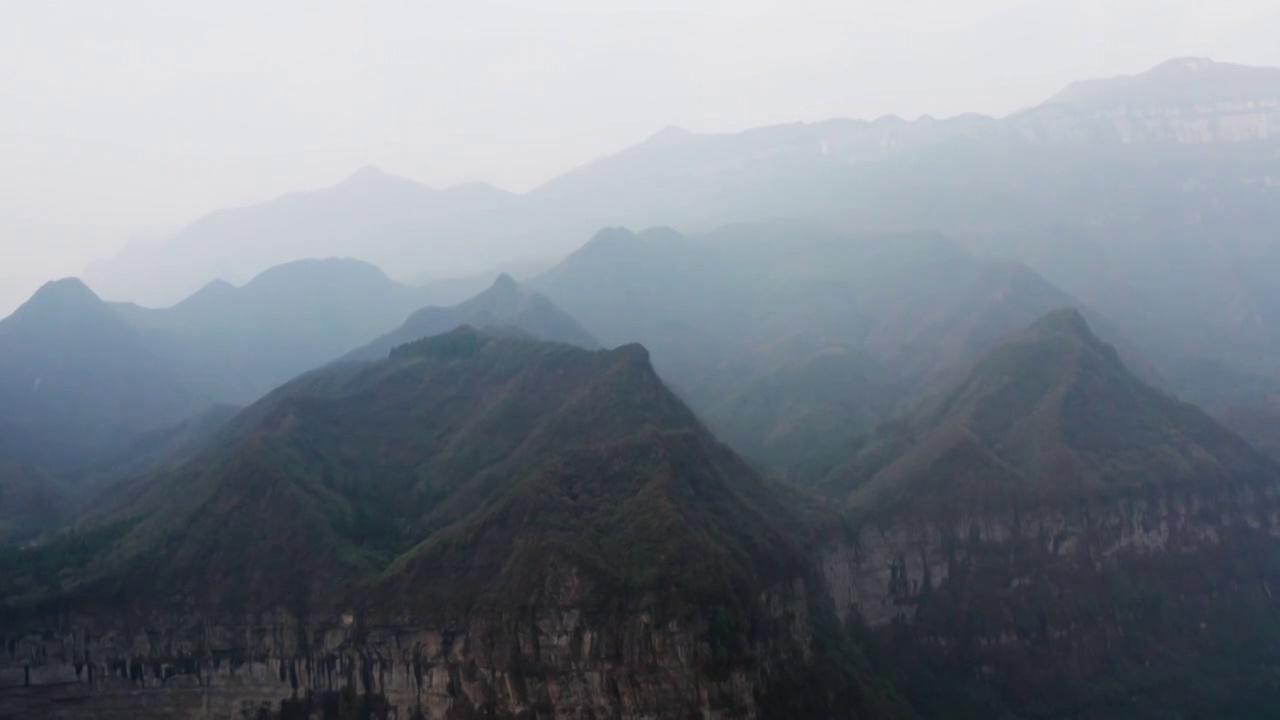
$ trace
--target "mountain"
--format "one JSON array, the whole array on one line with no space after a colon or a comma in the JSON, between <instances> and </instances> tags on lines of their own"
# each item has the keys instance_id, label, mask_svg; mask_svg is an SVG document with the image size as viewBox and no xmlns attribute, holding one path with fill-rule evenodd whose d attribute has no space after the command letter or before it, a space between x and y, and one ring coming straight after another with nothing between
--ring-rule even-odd
<instances>
[{"instance_id":1,"label":"mountain","mask_svg":"<svg viewBox=\"0 0 1280 720\"><path fill-rule=\"evenodd\" d=\"M46 459L49 467L71 467L119 446L141 433L174 422L201 405L201 396L190 390L178 369L150 347L144 338L78 279L66 279L47 283L25 304L0 323L0 418L21 429L24 434L48 448Z\"/></svg>"},{"instance_id":2,"label":"mountain","mask_svg":"<svg viewBox=\"0 0 1280 720\"><path fill-rule=\"evenodd\" d=\"M302 260L270 268L239 288L217 280L171 308L152 310L129 304L116 307L156 347L165 350L208 395L229 402L248 402L298 374L315 367L369 341L392 328L422 303L424 291L394 282L375 266L358 260L332 258L321 260Z\"/></svg>"},{"instance_id":3,"label":"mountain","mask_svg":"<svg viewBox=\"0 0 1280 720\"><path fill-rule=\"evenodd\" d=\"M659 227L636 234L620 228L604 230L560 265L529 283L578 320L606 345L638 340L651 350L657 370L677 388L717 432L744 454L779 472L839 448L853 436L888 418L901 403L937 387L1002 337L1052 309L1077 301L1020 264L979 259L936 233L853 236L807 223L773 222L729 227L705 236L689 237ZM1158 374L1118 329L1091 313L1100 327L1151 377Z\"/></svg>"},{"instance_id":4,"label":"mountain","mask_svg":"<svg viewBox=\"0 0 1280 720\"><path fill-rule=\"evenodd\" d=\"M484 270L467 264L485 256L503 255L494 244L502 233L519 226L512 222L516 197L494 188L476 184L438 190L366 166L332 188L286 195L262 204L216 211L190 224L162 243L133 243L113 259L92 264L85 272L86 281L108 298L161 306L171 305L217 277L238 285L272 267L303 258L356 255L381 267L404 268L410 276L434 267L449 272Z\"/></svg>"},{"instance_id":5,"label":"mountain","mask_svg":"<svg viewBox=\"0 0 1280 720\"><path fill-rule=\"evenodd\" d=\"M112 297L133 297L184 272L184 296L216 276L240 281L277 262L310 255L357 255L413 277L466 274L520 257L559 255L600 227L667 225L696 236L727 226L791 219L821 224L852 236L940 231L976 255L1019 262L1120 327L1145 352L1181 366L1207 361L1225 370L1212 378L1186 377L1170 384L1201 404L1248 391L1228 384L1231 376L1279 381L1280 324L1273 321L1280 303L1272 278L1280 271L1280 256L1272 240L1280 223L1276 178L1280 178L1280 70L1178 58L1134 76L1077 82L1036 106L1006 117L838 119L708 135L669 128L636 145L565 174L519 197L468 187L437 191L371 171L329 189L214 215L197 222L168 243L136 247L88 274ZM577 310L550 296L608 345L611 340Z\"/></svg>"},{"instance_id":6,"label":"mountain","mask_svg":"<svg viewBox=\"0 0 1280 720\"><path fill-rule=\"evenodd\" d=\"M1019 501L1033 505L1196 482L1216 483L1239 479L1267 479L1279 468L1265 461L1241 439L1218 425L1203 411L1148 386L1127 370L1114 348L1098 340L1078 311L1070 309L1052 312L987 352L958 385L905 421L909 429L885 443L875 442L863 451L847 473L838 470L824 483L827 492L852 493L853 502L877 504L911 497L917 512L926 500L945 512L982 509L972 503ZM982 485L997 480L1014 484L989 493ZM906 447L912 451L899 456L885 451L888 446Z\"/></svg>"},{"instance_id":7,"label":"mountain","mask_svg":"<svg viewBox=\"0 0 1280 720\"><path fill-rule=\"evenodd\" d=\"M1280 467L1196 408L1145 384L1126 369L1115 350L1095 337L1078 311L1053 312L988 351L953 388L872 434L819 484L820 490L847 503L854 530L851 545L827 558L828 574L845 582L849 610L876 626L900 620L902 630L872 650L873 661L895 664L908 697L966 697L962 704L936 708L953 717L1163 717L1171 715L1265 717L1280 701L1268 679L1277 668L1273 649L1280 633L1268 587L1279 579L1269 517L1277 508Z\"/></svg>"},{"instance_id":8,"label":"mountain","mask_svg":"<svg viewBox=\"0 0 1280 720\"><path fill-rule=\"evenodd\" d=\"M385 358L395 347L430 336L444 333L464 325L480 328L507 328L517 330L532 338L569 344L588 349L600 347L595 339L572 318L564 313L542 295L522 289L509 275L501 274L488 289L472 298L452 307L429 307L416 311L398 328L378 338L369 344L344 356L344 361Z\"/></svg>"},{"instance_id":9,"label":"mountain","mask_svg":"<svg viewBox=\"0 0 1280 720\"><path fill-rule=\"evenodd\" d=\"M1280 347L1280 327L1270 320L1280 301L1269 278L1280 268L1280 255L1269 239L1280 218L1265 178L1278 173L1265 165L1280 154L1255 149L1255 159L1237 158L1234 171L1224 163L1172 161L1159 173L1153 166L1145 180L1136 176L1115 189L1121 196L1146 195L1139 202L1149 208L1142 216L1116 222L1088 225L1078 220L1016 232L961 236L957 240L977 253L1017 259L1132 332L1134 340L1167 359L1177 386L1186 388L1189 398L1213 406L1253 385L1277 383L1276 349ZM1206 172L1224 177L1240 170L1245 175L1232 184L1203 184L1193 177ZM1165 193L1146 193L1159 184L1179 185Z\"/></svg>"},{"instance_id":10,"label":"mountain","mask_svg":"<svg viewBox=\"0 0 1280 720\"><path fill-rule=\"evenodd\" d=\"M806 561L814 531L831 518L793 491L763 479L711 436L657 377L640 345L595 353L563 344L490 337L469 327L399 347L383 361L332 366L297 378L242 412L203 451L129 491L84 519L74 532L39 548L5 555L0 636L24 638L0 659L0 673L22 667L37 686L69 674L109 677L120 664L161 670L168 680L121 695L89 685L72 690L79 703L101 713L146 702L229 713L241 706L298 714L333 706L335 714L515 717L524 713L596 716L910 716L850 644L826 632L836 621L819 574Z\"/></svg>"},{"instance_id":11,"label":"mountain","mask_svg":"<svg viewBox=\"0 0 1280 720\"><path fill-rule=\"evenodd\" d=\"M706 135L671 128L622 151L561 175L524 194L514 195L476 184L436 190L368 168L328 189L285 196L260 205L212 212L161 243L137 244L85 271L90 284L110 298L167 306L219 276L239 284L268 267L303 257L356 256L411 277L469 274L519 257L555 255L572 250L572 240L603 226L670 226L698 234L728 224L790 218L816 221L859 232L933 229L947 232L1027 229L1062 221L1079 226L1159 219L1167 205L1191 192L1261 190L1276 173L1271 143L1280 120L1280 89L1275 70L1179 59L1137 77L1076 84L1041 105L1001 119L969 114L947 119L885 117L874 120L839 119L756 128L736 133ZM1214 205L1196 203L1195 210L1209 212Z\"/></svg>"},{"instance_id":12,"label":"mountain","mask_svg":"<svg viewBox=\"0 0 1280 720\"><path fill-rule=\"evenodd\" d=\"M1102 113L1122 109L1140 109L1201 108L1254 103L1267 100L1280 100L1280 68L1254 67L1228 63L1218 63L1206 58L1187 57L1169 60L1139 75L1081 81L1072 84L1050 98L1045 105L1066 106Z\"/></svg>"}]
</instances>

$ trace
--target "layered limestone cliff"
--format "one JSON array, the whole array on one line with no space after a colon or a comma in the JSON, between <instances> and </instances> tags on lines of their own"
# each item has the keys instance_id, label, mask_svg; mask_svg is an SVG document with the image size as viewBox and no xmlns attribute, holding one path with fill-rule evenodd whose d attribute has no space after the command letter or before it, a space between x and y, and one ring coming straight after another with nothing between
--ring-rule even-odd
<instances>
[{"instance_id":1,"label":"layered limestone cliff","mask_svg":"<svg viewBox=\"0 0 1280 720\"><path fill-rule=\"evenodd\" d=\"M768 627L752 641L737 627L726 638L722 619L714 615L662 620L648 613L592 614L573 607L533 607L514 614L492 614L429 627L373 620L354 610L323 621L305 620L283 610L251 618L213 620L204 616L153 614L129 618L83 611L32 621L29 631L0 639L0 717L46 718L175 717L202 718L401 718L657 718L661 717L754 718L774 674L812 661L808 589L799 580L791 587L759 597L759 609ZM725 646L750 642L750 663L730 658Z\"/></svg>"},{"instance_id":2,"label":"layered limestone cliff","mask_svg":"<svg viewBox=\"0 0 1280 720\"><path fill-rule=\"evenodd\" d=\"M1082 502L1069 510L1012 509L1006 514L866 524L851 540L831 544L821 556L821 568L842 622L885 638L910 638L910 650L895 645L895 661L937 668L982 686L998 687L1017 711L1044 717L1131 717L1143 703L1159 708L1149 714L1192 709L1193 699L1243 697L1275 670L1265 648L1280 612L1280 524L1280 490L1273 486L1156 492L1107 501Z\"/></svg>"},{"instance_id":3,"label":"layered limestone cliff","mask_svg":"<svg viewBox=\"0 0 1280 720\"><path fill-rule=\"evenodd\" d=\"M1273 548L1273 541L1280 539L1280 489L1270 486L1245 490L1197 491L1158 493L1116 501L1083 502L1071 512L1029 509L1002 516L964 516L946 521L903 520L886 524L867 523L852 541L833 542L821 556L822 572L842 623L855 618L874 628L896 620L912 622L922 604L927 605L954 575L981 571L1001 575L999 585L1006 590L1029 586L1039 577L1061 572L1102 576L1124 572L1128 565L1162 557L1176 556L1191 562L1193 558L1231 552L1248 561Z\"/></svg>"}]
</instances>

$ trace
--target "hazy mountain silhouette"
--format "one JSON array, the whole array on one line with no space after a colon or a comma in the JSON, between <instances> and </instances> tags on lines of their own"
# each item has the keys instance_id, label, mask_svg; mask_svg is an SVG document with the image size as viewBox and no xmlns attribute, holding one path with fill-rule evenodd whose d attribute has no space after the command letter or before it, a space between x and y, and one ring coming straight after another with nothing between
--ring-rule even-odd
<instances>
[{"instance_id":1,"label":"hazy mountain silhouette","mask_svg":"<svg viewBox=\"0 0 1280 720\"><path fill-rule=\"evenodd\" d=\"M771 223L730 227L705 237L686 238L668 229L653 229L636 235L623 229L605 230L555 268L531 282L607 345L635 339L652 349L655 365L726 440L748 455L779 469L837 448L854 434L887 418L900 403L940 385L1002 337L1048 311L1075 300L1020 264L984 262L935 234L850 236L806 223ZM1119 332L1101 319L1097 320L1153 378L1156 373Z\"/></svg>"},{"instance_id":2,"label":"hazy mountain silhouette","mask_svg":"<svg viewBox=\"0 0 1280 720\"><path fill-rule=\"evenodd\" d=\"M1258 67L1215 62L1207 58L1188 57L1169 60L1141 74L1104 79L1087 80L1073 83L1049 99L1045 105L1064 105L1086 110L1102 112L1118 109L1156 108L1161 109L1211 106L1216 104L1255 103L1260 100L1280 100L1280 68Z\"/></svg>"},{"instance_id":3,"label":"hazy mountain silhouette","mask_svg":"<svg viewBox=\"0 0 1280 720\"><path fill-rule=\"evenodd\" d=\"M290 194L262 204L213 212L187 226L166 242L128 246L116 259L93 264L86 270L85 279L107 297L153 305L170 305L217 277L238 285L274 266L309 257L355 256L383 267L403 269L409 277L431 268L479 271L475 263L499 249L491 245L497 227L509 230L514 196L484 185L465 185L439 191L367 166L328 189Z\"/></svg>"},{"instance_id":4,"label":"hazy mountain silhouette","mask_svg":"<svg viewBox=\"0 0 1280 720\"><path fill-rule=\"evenodd\" d=\"M1270 156L1246 148L1274 137L1280 122L1280 86L1272 69L1178 60L1134 78L1079 83L1043 105L1002 119L965 115L949 119L884 117L874 121L840 119L757 128L733 134L701 135L673 128L518 196L476 184L436 190L368 168L328 189L285 196L257 206L219 211L196 221L162 244L138 244L88 270L85 277L107 297L159 304L173 303L218 276L239 284L270 266L302 257L356 256L407 276L467 274L530 253L553 256L572 249L573 239L604 225L668 225L700 233L726 224L784 217L809 219L857 230L937 229L947 232L991 228L1021 229L1058 221L1092 226L1157 217L1153 205L1185 199L1187 186L1248 187L1275 170ZM1142 117L1126 115L1123 108L1142 108Z\"/></svg>"},{"instance_id":5,"label":"hazy mountain silhouette","mask_svg":"<svg viewBox=\"0 0 1280 720\"><path fill-rule=\"evenodd\" d=\"M599 346L595 339L572 318L561 311L544 296L521 288L509 275L501 274L488 289L472 298L452 307L429 307L416 311L398 328L378 338L369 344L344 356L343 361L385 358L395 347L426 337L443 333L467 324L478 329L495 328L515 329L532 338L569 344L592 350Z\"/></svg>"},{"instance_id":6,"label":"hazy mountain silhouette","mask_svg":"<svg viewBox=\"0 0 1280 720\"><path fill-rule=\"evenodd\" d=\"M19 427L28 436L52 449L48 456L49 464L67 468L118 446L141 433L175 421L199 407L203 399L189 389L177 367L158 354L118 314L77 279L65 279L46 284L31 299L0 324L0 416Z\"/></svg>"},{"instance_id":7,"label":"hazy mountain silhouette","mask_svg":"<svg viewBox=\"0 0 1280 720\"><path fill-rule=\"evenodd\" d=\"M188 372L193 382L221 401L250 402L277 385L365 343L392 328L422 302L423 291L391 281L380 269L359 260L331 259L298 261L268 269L240 288L218 280L169 309L153 310L127 305L118 308L157 347L165 348Z\"/></svg>"}]
</instances>

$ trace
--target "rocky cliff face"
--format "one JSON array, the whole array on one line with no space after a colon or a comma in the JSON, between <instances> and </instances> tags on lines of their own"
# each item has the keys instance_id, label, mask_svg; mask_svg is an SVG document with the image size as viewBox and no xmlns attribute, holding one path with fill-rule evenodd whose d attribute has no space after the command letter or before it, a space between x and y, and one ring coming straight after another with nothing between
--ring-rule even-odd
<instances>
[{"instance_id":1,"label":"rocky cliff face","mask_svg":"<svg viewBox=\"0 0 1280 720\"><path fill-rule=\"evenodd\" d=\"M403 619L365 617L353 610L320 620L300 618L284 609L254 617L212 618L195 615L160 615L110 620L89 609L31 622L30 631L0 640L0 717L49 718L111 717L278 718L503 718L656 717L761 718L761 704L774 679L790 665L813 661L809 590L799 579L793 585L760 595L759 609L768 629L754 640L722 626L714 614L663 620L649 613L601 612L573 606L531 607L518 614L476 614L451 623L408 623ZM756 661L748 667L717 661L718 643L749 642Z\"/></svg>"},{"instance_id":2,"label":"rocky cliff face","mask_svg":"<svg viewBox=\"0 0 1280 720\"><path fill-rule=\"evenodd\" d=\"M1058 510L1029 510L940 521L864 525L853 537L830 543L820 555L821 588L799 580L759 596L757 608L764 627L754 632L722 627L713 612L663 620L650 613L600 611L571 601L508 613L478 613L450 622L413 623L404 618L367 616L356 610L308 619L284 610L240 619L168 614L110 620L91 607L43 617L0 639L0 717L67 718L93 717L288 718L655 717L776 718L767 708L788 668L815 662L813 605L829 595L843 624L883 639L892 659L906 672L963 668L980 683L1015 689L1011 701L1018 710L1045 717L1118 717L1114 696L1192 708L1179 684L1191 678L1221 694L1241 691L1221 675L1238 667L1201 665L1206 646L1244 647L1272 636L1280 578L1280 489L1260 486L1243 490L1164 492ZM720 644L748 643L753 663L718 662ZM909 637L909 651L887 639ZM554 581L571 588L573 577Z\"/></svg>"},{"instance_id":3,"label":"rocky cliff face","mask_svg":"<svg viewBox=\"0 0 1280 720\"><path fill-rule=\"evenodd\" d=\"M1273 484L1247 488L1153 492L1114 502L1086 502L1068 510L1026 508L999 514L958 517L949 522L904 520L884 526L868 523L850 541L832 543L821 556L822 571L842 621L889 638L894 627L911 640L909 652L896 645L893 656L921 668L946 668L981 685L1003 688L1018 714L1047 717L1131 717L1140 709L1195 711L1198 702L1248 696L1251 684L1276 669L1275 659L1262 652L1276 631L1276 592L1280 590L1280 490Z\"/></svg>"}]
</instances>

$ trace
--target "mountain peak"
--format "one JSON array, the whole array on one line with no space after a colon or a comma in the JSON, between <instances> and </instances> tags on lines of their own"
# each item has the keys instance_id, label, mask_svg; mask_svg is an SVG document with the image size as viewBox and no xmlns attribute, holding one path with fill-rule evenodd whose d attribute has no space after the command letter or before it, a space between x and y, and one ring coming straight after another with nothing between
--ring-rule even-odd
<instances>
[{"instance_id":1,"label":"mountain peak","mask_svg":"<svg viewBox=\"0 0 1280 720\"><path fill-rule=\"evenodd\" d=\"M32 300L51 297L75 299L80 301L99 300L98 296L81 280L76 277L68 277L47 282L33 295Z\"/></svg>"},{"instance_id":2,"label":"mountain peak","mask_svg":"<svg viewBox=\"0 0 1280 720\"><path fill-rule=\"evenodd\" d=\"M285 263L271 267L256 276L245 285L244 289L254 289L275 284L291 285L297 283L341 282L362 281L380 284L393 284L382 269L370 263L353 258L327 257L329 258L306 258Z\"/></svg>"},{"instance_id":3,"label":"mountain peak","mask_svg":"<svg viewBox=\"0 0 1280 720\"><path fill-rule=\"evenodd\" d=\"M680 127L673 125L668 125L652 135L644 141L646 144L655 145L668 145L677 144L693 137L694 133Z\"/></svg>"},{"instance_id":4,"label":"mountain peak","mask_svg":"<svg viewBox=\"0 0 1280 720\"><path fill-rule=\"evenodd\" d=\"M606 255L634 245L638 237L634 232L624 227L619 226L602 228L583 246L574 255Z\"/></svg>"},{"instance_id":5,"label":"mountain peak","mask_svg":"<svg viewBox=\"0 0 1280 720\"><path fill-rule=\"evenodd\" d=\"M78 311L88 308L106 307L104 302L86 285L79 278L70 277L47 282L36 291L28 301L15 311L14 316L23 315L52 315Z\"/></svg>"},{"instance_id":6,"label":"mountain peak","mask_svg":"<svg viewBox=\"0 0 1280 720\"><path fill-rule=\"evenodd\" d=\"M408 350L411 354L430 353L436 342L454 348L469 344L479 347L479 340L463 340L461 336L537 340L594 349L600 344L571 317L567 315L545 297L522 286L506 273L501 273L489 288L477 295L450 307L428 306L415 311L402 325L344 356L343 361L359 361L385 358L389 353L408 346L416 347L418 351ZM437 340L447 335L454 339Z\"/></svg>"},{"instance_id":7,"label":"mountain peak","mask_svg":"<svg viewBox=\"0 0 1280 720\"><path fill-rule=\"evenodd\" d=\"M856 459L831 473L824 482L829 492L851 493L850 500L878 513L895 508L943 516L999 506L1021 501L1050 502L1104 497L1129 490L1265 477L1277 468L1198 409L1160 392L1130 373L1110 346L1098 341L1079 312L1065 308L1048 314L1024 330L1013 334L982 357L953 389L926 403L899 426L889 427L858 452Z\"/></svg>"},{"instance_id":8,"label":"mountain peak","mask_svg":"<svg viewBox=\"0 0 1280 720\"><path fill-rule=\"evenodd\" d=\"M490 289L491 291L498 292L505 294L510 294L518 291L519 287L517 282L509 274L504 272L498 275Z\"/></svg>"},{"instance_id":9,"label":"mountain peak","mask_svg":"<svg viewBox=\"0 0 1280 720\"><path fill-rule=\"evenodd\" d=\"M362 167L357 170L339 184L343 186L361 185L382 182L400 182L406 179L386 172L374 165L370 164Z\"/></svg>"}]
</instances>

